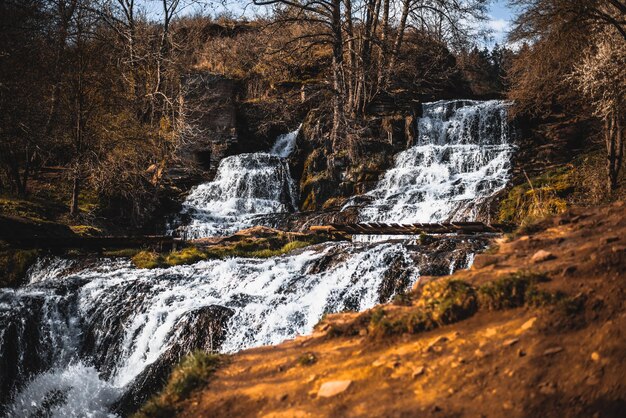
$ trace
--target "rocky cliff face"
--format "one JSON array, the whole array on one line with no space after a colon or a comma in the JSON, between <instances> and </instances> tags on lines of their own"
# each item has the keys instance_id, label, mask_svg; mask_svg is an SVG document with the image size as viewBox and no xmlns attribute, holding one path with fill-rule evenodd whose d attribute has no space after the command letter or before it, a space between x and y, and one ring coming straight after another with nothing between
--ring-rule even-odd
<instances>
[{"instance_id":1,"label":"rocky cliff face","mask_svg":"<svg viewBox=\"0 0 626 418\"><path fill-rule=\"evenodd\" d=\"M177 185L186 186L212 179L221 160L230 155L268 150L277 136L292 130L300 123L301 113L297 101L286 103L278 98L272 97L265 100L247 100L246 95L246 81L232 79L219 75L206 72L197 72L186 76L184 85L186 89L185 101L187 130L178 153L178 163L169 170L168 175ZM291 111L285 112L286 106Z\"/></svg>"},{"instance_id":2,"label":"rocky cliff face","mask_svg":"<svg viewBox=\"0 0 626 418\"><path fill-rule=\"evenodd\" d=\"M412 145L415 138L414 122L420 111L415 109L403 113L398 113L391 115L373 115L347 135L345 147L341 150L333 150L328 141L320 116L313 112L309 113L303 123L297 143L297 148L292 157L292 172L300 186L300 210L309 211L340 207L351 196L364 193L372 189L381 175L392 164L394 155Z\"/></svg>"}]
</instances>

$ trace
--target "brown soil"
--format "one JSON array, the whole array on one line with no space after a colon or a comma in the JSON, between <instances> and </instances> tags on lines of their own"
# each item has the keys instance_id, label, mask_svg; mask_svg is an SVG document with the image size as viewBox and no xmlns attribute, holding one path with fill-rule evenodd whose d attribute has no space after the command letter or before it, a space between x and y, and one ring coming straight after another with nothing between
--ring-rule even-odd
<instances>
[{"instance_id":1,"label":"brown soil","mask_svg":"<svg viewBox=\"0 0 626 418\"><path fill-rule=\"evenodd\" d=\"M427 332L376 338L366 335L366 330L353 337L333 337L319 327L317 332L276 346L246 350L237 354L217 372L209 385L177 405L183 417L442 417L459 416L482 417L622 417L626 412L626 216L626 205L622 202L596 209L574 209L566 214L543 222L515 239L500 239L495 250L477 257L474 269L457 273L453 277L477 285L514 271L527 270L545 274L550 280L539 285L543 291L566 293L570 302L566 307L555 303L545 307L527 307L496 311L480 310L468 319ZM339 380L352 381L347 390L332 397L317 397L322 383ZM326 323L352 322L362 313L333 315ZM540 249L551 253L547 260L535 263L531 259ZM385 305L388 310L411 310L417 307Z\"/></svg>"}]
</instances>

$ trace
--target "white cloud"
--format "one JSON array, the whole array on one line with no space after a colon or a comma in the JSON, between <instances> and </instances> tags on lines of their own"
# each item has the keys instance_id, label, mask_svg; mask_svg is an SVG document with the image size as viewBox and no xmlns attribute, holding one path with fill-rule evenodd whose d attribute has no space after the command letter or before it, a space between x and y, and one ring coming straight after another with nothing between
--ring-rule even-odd
<instances>
[{"instance_id":1,"label":"white cloud","mask_svg":"<svg viewBox=\"0 0 626 418\"><path fill-rule=\"evenodd\" d=\"M507 32L510 28L510 21L503 19L493 19L493 18L488 22L487 26L495 32L503 33Z\"/></svg>"}]
</instances>

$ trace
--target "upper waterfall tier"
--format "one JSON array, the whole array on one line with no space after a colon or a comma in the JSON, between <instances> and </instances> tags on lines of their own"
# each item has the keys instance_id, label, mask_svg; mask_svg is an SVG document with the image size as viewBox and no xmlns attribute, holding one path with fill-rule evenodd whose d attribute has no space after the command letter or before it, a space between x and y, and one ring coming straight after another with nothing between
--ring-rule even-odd
<instances>
[{"instance_id":1,"label":"upper waterfall tier","mask_svg":"<svg viewBox=\"0 0 626 418\"><path fill-rule=\"evenodd\" d=\"M190 223L182 228L186 237L195 238L228 234L253 225L255 216L269 214L295 211L298 205L297 198L296 185L291 176L288 163L285 159L294 149L298 130L278 137L270 153L254 153L234 155L223 159L220 163L214 180L200 185L193 189L183 204L182 213L190 217Z\"/></svg>"},{"instance_id":2,"label":"upper waterfall tier","mask_svg":"<svg viewBox=\"0 0 626 418\"><path fill-rule=\"evenodd\" d=\"M513 148L510 142L511 130L507 121L507 103L502 101L485 101L455 100L423 104L423 115L417 122L418 133L416 144L411 148L398 154L393 168L386 172L375 189L364 195L371 200L360 212L361 221L412 223L417 222L438 222L448 220L476 220L483 205L497 192L506 186L509 178L510 160Z\"/></svg>"}]
</instances>

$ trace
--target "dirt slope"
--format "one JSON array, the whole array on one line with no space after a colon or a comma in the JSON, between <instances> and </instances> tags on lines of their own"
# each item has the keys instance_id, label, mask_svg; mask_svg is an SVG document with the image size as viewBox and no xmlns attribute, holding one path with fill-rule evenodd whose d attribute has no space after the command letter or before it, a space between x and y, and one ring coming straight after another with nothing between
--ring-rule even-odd
<instances>
[{"instance_id":1,"label":"dirt slope","mask_svg":"<svg viewBox=\"0 0 626 418\"><path fill-rule=\"evenodd\" d=\"M511 309L478 309L466 319L424 332L389 332L380 338L372 326L373 312L334 315L324 321L313 335L286 342L278 346L247 350L236 355L216 373L210 384L176 405L182 417L412 417L416 416L523 417L597 417L626 416L626 220L626 205L622 202L595 209L577 209L536 226L535 231L511 240L501 239L494 254L478 255L473 270L456 273L453 277L477 287L513 272L525 271L543 275L548 279L536 285L540 292L560 295L561 302L551 302L539 307L529 304ZM382 310L390 317L401 317L419 311L420 289L416 289L409 306L385 305ZM330 385L346 390L329 397L320 396Z\"/></svg>"}]
</instances>

